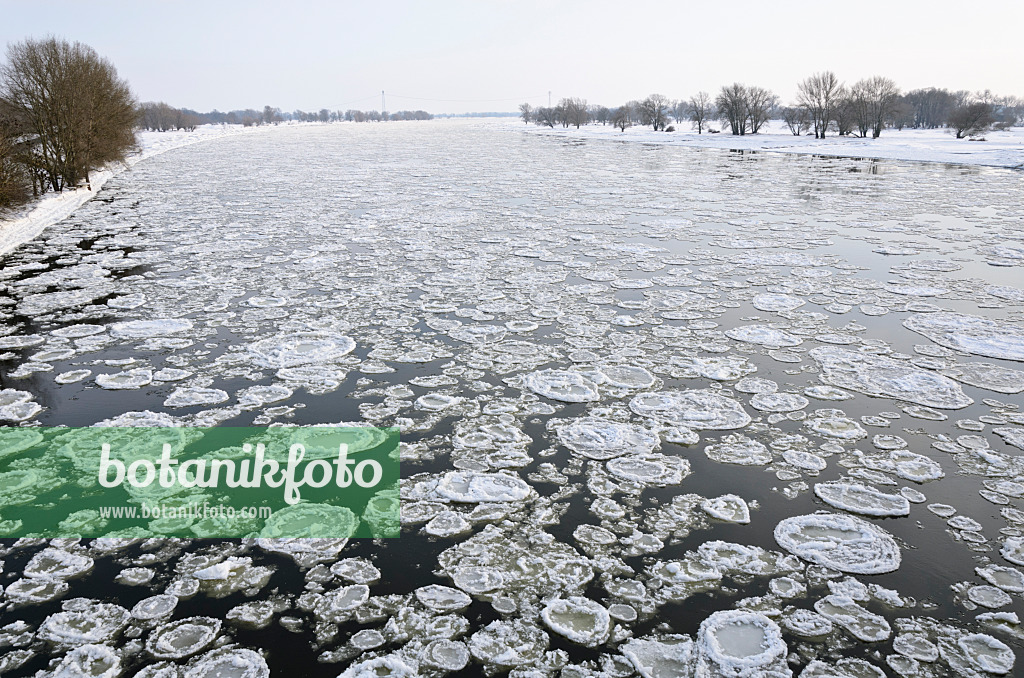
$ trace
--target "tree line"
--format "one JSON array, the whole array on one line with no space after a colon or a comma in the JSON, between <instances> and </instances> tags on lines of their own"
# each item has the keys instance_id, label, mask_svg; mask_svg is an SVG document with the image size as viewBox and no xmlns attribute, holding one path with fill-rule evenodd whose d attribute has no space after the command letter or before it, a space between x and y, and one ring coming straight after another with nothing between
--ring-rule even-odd
<instances>
[{"instance_id":1,"label":"tree line","mask_svg":"<svg viewBox=\"0 0 1024 678\"><path fill-rule=\"evenodd\" d=\"M793 135L813 133L816 138L824 138L829 131L835 135L878 138L885 128L948 128L959 138L976 137L991 129L1005 129L1024 122L1024 99L1012 96L997 97L987 90L975 93L934 88L916 89L903 93L893 80L882 76L867 77L847 87L831 70L808 76L799 83L796 101L783 106L779 97L769 89L737 83L722 87L715 97L703 91L687 99L673 100L660 94L653 94L642 100L633 100L615 108L588 104L586 100L573 97L561 99L556 106L536 107L524 102L518 109L524 122L550 127L579 127L589 123L610 124L623 131L633 125L649 125L656 131L674 131L673 121L677 124L689 122L697 133L716 133L727 130L734 135L757 134L770 119L780 119Z\"/></svg>"},{"instance_id":2,"label":"tree line","mask_svg":"<svg viewBox=\"0 0 1024 678\"><path fill-rule=\"evenodd\" d=\"M109 163L123 161L136 147L135 131L138 107L128 83L119 77L113 65L86 45L50 38L10 44L0 70L0 207L15 205L49 191L58 191L83 184L89 186L90 173Z\"/></svg>"},{"instance_id":3,"label":"tree line","mask_svg":"<svg viewBox=\"0 0 1024 678\"><path fill-rule=\"evenodd\" d=\"M184 108L178 109L161 102L157 103L149 102L140 107L139 124L142 129L155 131L184 130L190 131L201 124L239 124L246 127L275 124L287 121L328 123L344 121L353 122L368 122L422 120L429 120L434 117L423 110L390 112L347 110L332 110L324 108L317 111L305 111L298 109L291 112L284 112L279 108L267 105L262 111L251 109L240 109L224 113L217 110L203 113Z\"/></svg>"}]
</instances>

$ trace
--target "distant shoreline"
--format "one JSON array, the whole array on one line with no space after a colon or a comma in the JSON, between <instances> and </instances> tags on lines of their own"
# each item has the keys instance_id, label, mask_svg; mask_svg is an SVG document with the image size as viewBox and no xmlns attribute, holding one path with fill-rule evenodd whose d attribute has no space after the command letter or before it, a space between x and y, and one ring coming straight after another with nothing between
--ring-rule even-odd
<instances>
[{"instance_id":1,"label":"distant shoreline","mask_svg":"<svg viewBox=\"0 0 1024 678\"><path fill-rule=\"evenodd\" d=\"M570 138L598 139L699 148L795 154L988 167L1024 170L1024 126L1000 132L989 132L983 141L956 139L945 129L886 129L878 139L831 136L819 140L807 135L795 136L786 131L782 122L774 120L769 123L767 132L739 136L726 133L698 134L687 129L674 132L653 131L650 127L629 127L623 133L609 125L588 124L579 128L541 127L519 123L520 128L532 134Z\"/></svg>"}]
</instances>

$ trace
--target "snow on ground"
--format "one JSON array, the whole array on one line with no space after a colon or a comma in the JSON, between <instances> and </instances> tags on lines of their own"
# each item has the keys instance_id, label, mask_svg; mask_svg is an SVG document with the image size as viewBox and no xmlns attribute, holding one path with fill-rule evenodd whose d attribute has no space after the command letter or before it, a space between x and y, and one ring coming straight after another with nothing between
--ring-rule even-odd
<instances>
[{"instance_id":1,"label":"snow on ground","mask_svg":"<svg viewBox=\"0 0 1024 678\"><path fill-rule=\"evenodd\" d=\"M140 161L166 151L202 141L247 132L257 128L245 128L240 125L202 125L194 131L141 132L138 136L142 152L128 158L126 165L120 165L90 174L92 191L83 187L58 193L48 193L40 200L32 202L0 221L0 255L5 254L23 243L34 239L46 228L66 218L76 209L97 194L107 180L124 169Z\"/></svg>"},{"instance_id":2,"label":"snow on ground","mask_svg":"<svg viewBox=\"0 0 1024 678\"><path fill-rule=\"evenodd\" d=\"M983 142L957 138L947 129L921 129L885 130L878 139L829 136L824 139L816 139L811 135L793 136L781 121L770 121L760 134L739 136L724 133L699 135L689 129L689 123L678 124L676 133L655 132L648 126L627 128L624 133L609 125L592 124L579 128L549 128L519 123L521 127L534 133L565 137L602 138L636 142L687 146L697 148L732 149L850 157L991 166L1024 169L1024 126L986 134Z\"/></svg>"}]
</instances>

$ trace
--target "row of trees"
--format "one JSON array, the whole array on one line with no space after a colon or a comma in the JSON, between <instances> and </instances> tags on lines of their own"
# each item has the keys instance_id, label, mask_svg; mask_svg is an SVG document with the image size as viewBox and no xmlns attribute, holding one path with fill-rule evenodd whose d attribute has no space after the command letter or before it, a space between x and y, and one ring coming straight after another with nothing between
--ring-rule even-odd
<instances>
[{"instance_id":1,"label":"row of trees","mask_svg":"<svg viewBox=\"0 0 1024 678\"><path fill-rule=\"evenodd\" d=\"M34 195L89 183L90 172L108 163L123 161L136 146L135 130L138 114L138 105L127 82L119 78L113 65L88 46L51 38L42 40L28 40L8 46L5 63L0 64L0 207L13 205Z\"/></svg>"},{"instance_id":2,"label":"row of trees","mask_svg":"<svg viewBox=\"0 0 1024 678\"><path fill-rule=\"evenodd\" d=\"M243 109L223 113L216 110L204 114L188 109L178 109L162 103L143 103L139 113L139 126L143 129L156 131L183 130L191 131L200 124L240 124L247 127L273 124L288 121L329 123L343 121L351 122L429 120L434 117L423 110L390 112L321 109L317 111L305 111L298 109L289 113L275 107L265 106L263 110Z\"/></svg>"},{"instance_id":3,"label":"row of trees","mask_svg":"<svg viewBox=\"0 0 1024 678\"><path fill-rule=\"evenodd\" d=\"M770 119L781 119L794 135L813 132L816 138L823 138L829 133L877 138L888 127L949 128L960 138L981 134L991 127L1006 128L1024 121L1024 101L1016 97L997 97L989 93L951 92L934 88L914 90L904 94L891 79L879 76L863 79L847 87L831 71L811 75L799 84L796 103L781 107L779 97L768 89L736 83L723 87L715 97L703 91L686 100L671 100L661 94L653 94L643 100L631 101L615 109L587 104L586 99L564 98L556 106L534 108L527 103L520 104L520 116L524 122L547 126L579 127L590 122L613 125L622 130L633 125L651 125L654 130L673 130L669 122L689 122L698 133L719 131L712 126L717 121L734 135L757 134Z\"/></svg>"}]
</instances>

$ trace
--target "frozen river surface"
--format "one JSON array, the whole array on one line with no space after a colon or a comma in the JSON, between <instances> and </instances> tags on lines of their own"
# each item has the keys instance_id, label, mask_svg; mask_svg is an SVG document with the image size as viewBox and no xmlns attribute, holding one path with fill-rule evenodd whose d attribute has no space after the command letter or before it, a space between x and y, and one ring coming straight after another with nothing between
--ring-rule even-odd
<instances>
[{"instance_id":1,"label":"frozen river surface","mask_svg":"<svg viewBox=\"0 0 1024 678\"><path fill-rule=\"evenodd\" d=\"M0 576L0 671L7 675L245 676L288 675L736 676L1011 675L1020 664L1024 583L1024 229L1021 172L544 138L481 122L281 128L170 151L111 179L98 198L0 261L0 418L4 425L245 425L361 423L402 428L402 538L311 544L147 538L3 542ZM61 484L57 467L26 469L0 457L0 505Z\"/></svg>"}]
</instances>

